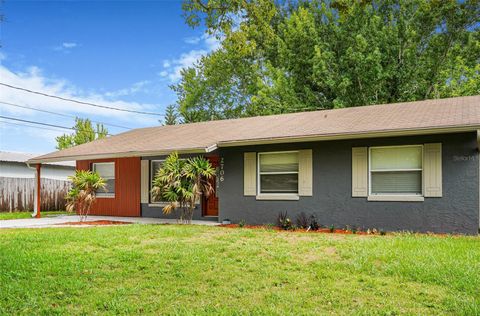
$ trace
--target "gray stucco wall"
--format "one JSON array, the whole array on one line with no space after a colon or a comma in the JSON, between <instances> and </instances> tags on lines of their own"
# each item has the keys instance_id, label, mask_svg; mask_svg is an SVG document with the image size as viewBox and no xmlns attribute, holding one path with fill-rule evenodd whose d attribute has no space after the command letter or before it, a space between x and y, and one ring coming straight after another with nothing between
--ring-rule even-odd
<instances>
[{"instance_id":1,"label":"gray stucco wall","mask_svg":"<svg viewBox=\"0 0 480 316\"><path fill-rule=\"evenodd\" d=\"M309 214L315 214L322 225L341 227L348 225L354 225L358 227L391 230L405 230L423 232L443 232L477 234L479 226L479 163L475 133L455 134L337 141L267 145L232 148L221 148L220 155L224 160L224 181L220 183L218 192L219 200L219 221L227 218L235 222L242 220L252 224L275 223L279 212L288 211L289 217L295 219L296 215L303 211ZM351 198L351 148L359 146L377 146L421 144L431 142L442 142L443 198L427 198L422 202L387 202L369 201L365 198ZM255 196L243 196L243 152L248 151L278 151L279 150L313 149L313 197L302 197L297 201L257 201Z\"/></svg>"}]
</instances>

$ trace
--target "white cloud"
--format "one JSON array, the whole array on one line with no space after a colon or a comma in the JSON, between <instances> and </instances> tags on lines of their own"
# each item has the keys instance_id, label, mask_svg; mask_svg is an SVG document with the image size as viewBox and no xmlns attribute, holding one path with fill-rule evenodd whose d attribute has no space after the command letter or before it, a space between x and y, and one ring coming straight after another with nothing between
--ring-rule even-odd
<instances>
[{"instance_id":1,"label":"white cloud","mask_svg":"<svg viewBox=\"0 0 480 316\"><path fill-rule=\"evenodd\" d=\"M164 60L163 63L163 67L165 68L169 68L171 65L169 61L168 60Z\"/></svg>"},{"instance_id":2,"label":"white cloud","mask_svg":"<svg viewBox=\"0 0 480 316\"><path fill-rule=\"evenodd\" d=\"M168 75L171 82L177 82L181 77L181 70L192 66L198 61L200 60L202 56L206 55L208 52L205 50L192 50L188 52L181 54L179 58L172 61L173 66L174 65Z\"/></svg>"},{"instance_id":3,"label":"white cloud","mask_svg":"<svg viewBox=\"0 0 480 316\"><path fill-rule=\"evenodd\" d=\"M201 38L202 37L188 37L184 39L184 42L188 44L198 44L200 42Z\"/></svg>"},{"instance_id":4,"label":"white cloud","mask_svg":"<svg viewBox=\"0 0 480 316\"><path fill-rule=\"evenodd\" d=\"M145 92L146 90L146 86L151 82L148 80L143 80L145 81L140 81L133 84L130 87L114 91L108 92L105 93L105 96L110 97L114 97L128 96L136 94L140 92Z\"/></svg>"},{"instance_id":5,"label":"white cloud","mask_svg":"<svg viewBox=\"0 0 480 316\"><path fill-rule=\"evenodd\" d=\"M188 44L202 44L200 45L206 49L206 50L211 51L218 49L220 46L220 40L215 36L211 35L207 33L204 33L203 35L196 37L189 37L184 39L184 42Z\"/></svg>"},{"instance_id":6,"label":"white cloud","mask_svg":"<svg viewBox=\"0 0 480 316\"><path fill-rule=\"evenodd\" d=\"M108 98L121 96L142 88L147 82L138 82L131 87L119 92L108 94L103 94L86 92L65 80L49 78L43 75L41 70L37 67L31 67L22 72L15 72L0 65L0 74L1 82L11 85L62 97L106 106L132 110L154 112L159 112L158 108L151 104L146 104L135 102L130 102L119 100L111 100ZM112 123L125 122L131 122L143 126L156 125L158 122L158 117L144 115L89 106L42 96L10 88L4 86L0 86L0 101L32 107L55 112L64 113L86 117L98 117L100 120ZM39 115L39 112L6 105L0 103L0 112L5 115L9 114L16 117L26 117L32 119ZM55 116L48 116L48 122L58 122L67 124ZM69 121L67 125L71 125Z\"/></svg>"},{"instance_id":7,"label":"white cloud","mask_svg":"<svg viewBox=\"0 0 480 316\"><path fill-rule=\"evenodd\" d=\"M59 51L68 53L69 52L73 49L80 46L78 43L74 42L64 42L59 45L58 45L53 48L55 51Z\"/></svg>"},{"instance_id":8,"label":"white cloud","mask_svg":"<svg viewBox=\"0 0 480 316\"><path fill-rule=\"evenodd\" d=\"M74 48L78 46L78 44L74 42L66 42L62 43L62 45L63 47L68 49L70 48Z\"/></svg>"},{"instance_id":9,"label":"white cloud","mask_svg":"<svg viewBox=\"0 0 480 316\"><path fill-rule=\"evenodd\" d=\"M216 37L211 35L205 34L203 35L202 36L202 40L203 40L208 51L212 51L216 50L220 48L220 40Z\"/></svg>"},{"instance_id":10,"label":"white cloud","mask_svg":"<svg viewBox=\"0 0 480 316\"><path fill-rule=\"evenodd\" d=\"M200 44L201 48L191 50L185 53L183 53L177 58L169 60L165 60L163 63L163 70L157 74L162 77L166 77L173 83L178 81L181 77L181 70L193 66L197 62L204 56L211 52L220 48L220 40L214 36L205 33L201 36L197 37L193 37L185 39L185 42L191 44Z\"/></svg>"}]
</instances>

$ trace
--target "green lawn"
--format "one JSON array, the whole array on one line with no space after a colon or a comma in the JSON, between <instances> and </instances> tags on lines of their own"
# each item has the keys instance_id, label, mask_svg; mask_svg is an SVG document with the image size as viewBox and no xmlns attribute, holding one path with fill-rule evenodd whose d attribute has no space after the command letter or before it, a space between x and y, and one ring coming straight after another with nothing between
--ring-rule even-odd
<instances>
[{"instance_id":1,"label":"green lawn","mask_svg":"<svg viewBox=\"0 0 480 316\"><path fill-rule=\"evenodd\" d=\"M135 314L139 313L152 314L349 314L364 315L431 314L480 315L480 237L440 237L420 235L370 236L279 232L265 230L236 229L196 226L161 225L130 225L117 227L59 228L0 230L0 314Z\"/></svg>"},{"instance_id":2,"label":"green lawn","mask_svg":"<svg viewBox=\"0 0 480 316\"><path fill-rule=\"evenodd\" d=\"M12 213L6 212L0 212L0 220L19 219L31 218L32 212L28 211L22 211L18 212L10 212ZM44 211L46 212L41 212L41 215L43 216L64 215L68 214L64 211Z\"/></svg>"}]
</instances>

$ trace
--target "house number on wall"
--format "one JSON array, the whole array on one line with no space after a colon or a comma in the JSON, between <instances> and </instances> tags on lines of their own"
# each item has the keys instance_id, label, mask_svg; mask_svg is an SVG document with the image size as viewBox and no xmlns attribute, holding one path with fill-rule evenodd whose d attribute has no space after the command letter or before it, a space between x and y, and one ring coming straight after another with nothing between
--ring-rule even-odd
<instances>
[{"instance_id":1,"label":"house number on wall","mask_svg":"<svg viewBox=\"0 0 480 316\"><path fill-rule=\"evenodd\" d=\"M224 160L223 156L220 160L220 164L219 177L220 182L223 182L224 180Z\"/></svg>"}]
</instances>

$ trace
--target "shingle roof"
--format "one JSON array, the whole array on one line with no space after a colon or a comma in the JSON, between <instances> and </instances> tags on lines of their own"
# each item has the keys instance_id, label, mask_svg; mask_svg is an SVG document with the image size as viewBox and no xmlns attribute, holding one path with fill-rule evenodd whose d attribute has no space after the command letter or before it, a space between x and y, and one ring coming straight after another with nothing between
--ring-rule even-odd
<instances>
[{"instance_id":1,"label":"shingle roof","mask_svg":"<svg viewBox=\"0 0 480 316\"><path fill-rule=\"evenodd\" d=\"M34 158L31 162L112 157L143 156L168 153L173 151L186 152L209 152L217 147L247 144L258 144L270 142L283 142L389 136L411 134L410 135L480 129L480 96L475 96L367 106L267 116L215 121L169 126L161 126L136 129L89 143Z\"/></svg>"}]
</instances>

